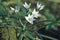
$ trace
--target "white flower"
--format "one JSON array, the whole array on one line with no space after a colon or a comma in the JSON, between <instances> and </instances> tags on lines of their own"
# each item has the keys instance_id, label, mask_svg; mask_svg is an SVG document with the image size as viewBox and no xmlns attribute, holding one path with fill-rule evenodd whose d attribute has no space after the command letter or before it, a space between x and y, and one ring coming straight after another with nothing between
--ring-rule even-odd
<instances>
[{"instance_id":1,"label":"white flower","mask_svg":"<svg viewBox=\"0 0 60 40\"><path fill-rule=\"evenodd\" d=\"M20 8L19 6L15 6L15 12L19 12Z\"/></svg>"},{"instance_id":2,"label":"white flower","mask_svg":"<svg viewBox=\"0 0 60 40\"><path fill-rule=\"evenodd\" d=\"M39 14L39 11L36 11L36 9L34 9L32 13L33 17L37 18L42 15Z\"/></svg>"},{"instance_id":3,"label":"white flower","mask_svg":"<svg viewBox=\"0 0 60 40\"><path fill-rule=\"evenodd\" d=\"M41 3L40 5L38 1L37 4L37 8L39 9L41 7Z\"/></svg>"},{"instance_id":4,"label":"white flower","mask_svg":"<svg viewBox=\"0 0 60 40\"><path fill-rule=\"evenodd\" d=\"M19 12L20 8L16 6L15 8L11 7L10 7L12 11L17 12Z\"/></svg>"},{"instance_id":5,"label":"white flower","mask_svg":"<svg viewBox=\"0 0 60 40\"><path fill-rule=\"evenodd\" d=\"M31 3L27 4L25 1L25 4L23 4L24 7L28 9L29 7L30 9Z\"/></svg>"},{"instance_id":6,"label":"white flower","mask_svg":"<svg viewBox=\"0 0 60 40\"><path fill-rule=\"evenodd\" d=\"M43 9L45 5L39 4L39 2L37 2L37 9L42 10Z\"/></svg>"},{"instance_id":7,"label":"white flower","mask_svg":"<svg viewBox=\"0 0 60 40\"><path fill-rule=\"evenodd\" d=\"M43 4L39 10L41 10L45 7L44 6Z\"/></svg>"},{"instance_id":8,"label":"white flower","mask_svg":"<svg viewBox=\"0 0 60 40\"><path fill-rule=\"evenodd\" d=\"M33 24L34 19L35 20L32 15L29 14L28 16L25 16L25 18L29 23Z\"/></svg>"}]
</instances>

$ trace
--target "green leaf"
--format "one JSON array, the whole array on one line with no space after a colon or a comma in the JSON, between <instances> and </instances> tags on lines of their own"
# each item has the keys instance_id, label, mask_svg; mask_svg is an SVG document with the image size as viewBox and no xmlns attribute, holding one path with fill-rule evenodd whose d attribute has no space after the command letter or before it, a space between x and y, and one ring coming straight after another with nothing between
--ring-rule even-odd
<instances>
[{"instance_id":1,"label":"green leaf","mask_svg":"<svg viewBox=\"0 0 60 40\"><path fill-rule=\"evenodd\" d=\"M19 40L23 40L23 34L20 34Z\"/></svg>"},{"instance_id":2,"label":"green leaf","mask_svg":"<svg viewBox=\"0 0 60 40\"><path fill-rule=\"evenodd\" d=\"M44 13L44 14L47 18L48 19L56 20L53 14L51 13L50 13L49 9L46 9Z\"/></svg>"},{"instance_id":3,"label":"green leaf","mask_svg":"<svg viewBox=\"0 0 60 40\"><path fill-rule=\"evenodd\" d=\"M35 39L30 32L26 31L25 34L26 36L33 40L35 40Z\"/></svg>"},{"instance_id":4,"label":"green leaf","mask_svg":"<svg viewBox=\"0 0 60 40\"><path fill-rule=\"evenodd\" d=\"M25 16L27 13L27 9L26 9L23 7L21 7L21 10L19 15L21 16Z\"/></svg>"},{"instance_id":5,"label":"green leaf","mask_svg":"<svg viewBox=\"0 0 60 40\"><path fill-rule=\"evenodd\" d=\"M57 30L58 28L54 25L51 26L51 27L53 30Z\"/></svg>"},{"instance_id":6,"label":"green leaf","mask_svg":"<svg viewBox=\"0 0 60 40\"><path fill-rule=\"evenodd\" d=\"M7 6L1 5L0 6L0 16L5 17L9 15L9 13L6 7Z\"/></svg>"},{"instance_id":7,"label":"green leaf","mask_svg":"<svg viewBox=\"0 0 60 40\"><path fill-rule=\"evenodd\" d=\"M48 24L45 28L47 31L49 29L49 25Z\"/></svg>"},{"instance_id":8,"label":"green leaf","mask_svg":"<svg viewBox=\"0 0 60 40\"><path fill-rule=\"evenodd\" d=\"M48 24L46 24L45 29L47 30L51 28L52 22L48 22Z\"/></svg>"}]
</instances>

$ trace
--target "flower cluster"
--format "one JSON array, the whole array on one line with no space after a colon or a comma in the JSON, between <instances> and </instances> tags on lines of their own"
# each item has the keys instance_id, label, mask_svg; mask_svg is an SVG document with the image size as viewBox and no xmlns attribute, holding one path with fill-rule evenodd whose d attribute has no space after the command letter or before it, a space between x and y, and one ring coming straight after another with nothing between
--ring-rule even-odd
<instances>
[{"instance_id":1,"label":"flower cluster","mask_svg":"<svg viewBox=\"0 0 60 40\"><path fill-rule=\"evenodd\" d=\"M37 20L33 18L39 18L37 17L41 16L41 13L40 15L38 10L37 12L35 8L32 12L32 15L28 14L28 16L25 16L25 19L31 24L33 24L33 21ZM42 5L37 2L37 9L42 10L44 7L44 5ZM27 4L25 1L25 4L23 4L24 7L28 9L29 7L30 9L31 3Z\"/></svg>"},{"instance_id":2,"label":"flower cluster","mask_svg":"<svg viewBox=\"0 0 60 40\"><path fill-rule=\"evenodd\" d=\"M33 24L33 20L34 21L36 20L33 18L37 18L42 15L38 13L40 12L35 10L37 9L34 9L31 15L29 13L27 17L26 15L25 18L29 23Z\"/></svg>"},{"instance_id":3,"label":"flower cluster","mask_svg":"<svg viewBox=\"0 0 60 40\"><path fill-rule=\"evenodd\" d=\"M45 5L39 4L39 2L37 2L37 9L42 10L43 9ZM27 9L30 8L31 4L32 3L27 4L25 1L25 4L22 5Z\"/></svg>"},{"instance_id":4,"label":"flower cluster","mask_svg":"<svg viewBox=\"0 0 60 40\"><path fill-rule=\"evenodd\" d=\"M38 11L34 8L33 12L32 10L32 15L28 14L28 16L25 16L25 18L29 23L33 24L33 21L37 20L33 18L37 18L42 15L38 13L40 12ZM42 10L44 7L45 6L41 4L40 5L38 1L37 4L37 8L38 10ZM10 7L12 11L17 12L19 12L20 8L16 6L15 8L11 7ZM25 1L25 4L22 5L27 9L29 9L31 5L31 3L27 4Z\"/></svg>"}]
</instances>

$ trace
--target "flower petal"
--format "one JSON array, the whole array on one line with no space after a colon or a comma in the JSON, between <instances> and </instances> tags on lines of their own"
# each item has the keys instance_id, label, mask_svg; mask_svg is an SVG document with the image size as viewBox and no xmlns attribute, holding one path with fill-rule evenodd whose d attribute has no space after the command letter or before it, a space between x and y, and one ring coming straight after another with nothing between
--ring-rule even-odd
<instances>
[{"instance_id":1,"label":"flower petal","mask_svg":"<svg viewBox=\"0 0 60 40\"><path fill-rule=\"evenodd\" d=\"M10 7L12 11L16 10L12 7Z\"/></svg>"}]
</instances>

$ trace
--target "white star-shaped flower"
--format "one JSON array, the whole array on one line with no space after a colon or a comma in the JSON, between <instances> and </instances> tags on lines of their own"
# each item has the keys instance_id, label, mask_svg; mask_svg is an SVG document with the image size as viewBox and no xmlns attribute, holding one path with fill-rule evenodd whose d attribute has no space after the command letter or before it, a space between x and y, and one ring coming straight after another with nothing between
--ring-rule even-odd
<instances>
[{"instance_id":1,"label":"white star-shaped flower","mask_svg":"<svg viewBox=\"0 0 60 40\"><path fill-rule=\"evenodd\" d=\"M35 8L32 13L33 17L38 18L40 16L42 15L38 13L40 12L38 10L37 12Z\"/></svg>"},{"instance_id":2,"label":"white star-shaped flower","mask_svg":"<svg viewBox=\"0 0 60 40\"><path fill-rule=\"evenodd\" d=\"M37 9L42 10L43 9L45 5L39 4L39 2L37 2Z\"/></svg>"},{"instance_id":3,"label":"white star-shaped flower","mask_svg":"<svg viewBox=\"0 0 60 40\"><path fill-rule=\"evenodd\" d=\"M20 8L16 6L15 8L11 7L10 7L12 11L17 12L19 12Z\"/></svg>"},{"instance_id":4,"label":"white star-shaped flower","mask_svg":"<svg viewBox=\"0 0 60 40\"><path fill-rule=\"evenodd\" d=\"M33 24L34 19L35 20L32 15L28 14L30 15L26 16L25 15L25 19L31 24Z\"/></svg>"},{"instance_id":5,"label":"white star-shaped flower","mask_svg":"<svg viewBox=\"0 0 60 40\"><path fill-rule=\"evenodd\" d=\"M30 8L31 4L32 3L27 4L25 1L25 4L22 5L27 9Z\"/></svg>"}]
</instances>

